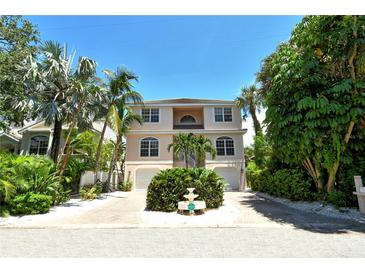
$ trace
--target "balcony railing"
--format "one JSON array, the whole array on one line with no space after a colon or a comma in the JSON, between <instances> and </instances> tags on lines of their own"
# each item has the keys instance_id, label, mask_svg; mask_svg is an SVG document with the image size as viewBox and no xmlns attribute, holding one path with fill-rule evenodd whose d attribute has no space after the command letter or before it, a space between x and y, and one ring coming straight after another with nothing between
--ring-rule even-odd
<instances>
[{"instance_id":1,"label":"balcony railing","mask_svg":"<svg viewBox=\"0 0 365 274\"><path fill-rule=\"evenodd\" d=\"M173 124L173 129L204 129L204 125L200 124L175 124L174 126Z\"/></svg>"}]
</instances>

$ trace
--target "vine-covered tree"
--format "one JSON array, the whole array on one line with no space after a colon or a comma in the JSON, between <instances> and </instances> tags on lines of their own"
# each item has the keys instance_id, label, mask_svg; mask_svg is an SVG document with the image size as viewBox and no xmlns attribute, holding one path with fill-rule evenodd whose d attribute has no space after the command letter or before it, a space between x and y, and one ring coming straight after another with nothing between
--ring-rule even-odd
<instances>
[{"instance_id":1,"label":"vine-covered tree","mask_svg":"<svg viewBox=\"0 0 365 274\"><path fill-rule=\"evenodd\" d=\"M313 179L318 190L329 192L333 190L340 163L345 159L346 149L350 143L356 140L354 133L361 134L365 113L365 16L306 16L295 28L289 41L279 46L277 50L270 56L266 58L261 71L257 77L265 91L267 108L266 119L268 136L275 152L281 157L284 162L302 164Z\"/></svg>"}]
</instances>

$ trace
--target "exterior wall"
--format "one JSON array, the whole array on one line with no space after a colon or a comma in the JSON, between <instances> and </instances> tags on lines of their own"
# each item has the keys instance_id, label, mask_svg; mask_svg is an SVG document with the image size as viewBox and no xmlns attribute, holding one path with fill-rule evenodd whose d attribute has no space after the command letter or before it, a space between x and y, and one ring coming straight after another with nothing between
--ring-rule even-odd
<instances>
[{"instance_id":1,"label":"exterior wall","mask_svg":"<svg viewBox=\"0 0 365 274\"><path fill-rule=\"evenodd\" d=\"M173 126L173 111L172 107L159 107L155 106L160 109L160 113L159 122L157 123L143 123L143 125L139 125L136 121L131 126L131 130L142 130L140 129L147 130L172 130ZM133 107L133 109L137 114L141 115L141 111L142 107L136 107L137 106Z\"/></svg>"},{"instance_id":2,"label":"exterior wall","mask_svg":"<svg viewBox=\"0 0 365 274\"><path fill-rule=\"evenodd\" d=\"M185 166L184 161L174 161L172 152L167 151L168 144L172 143L173 135L179 132L191 132L188 130L173 130L173 125L179 124L181 118L185 115L192 115L196 120L196 124L204 124L204 130L217 130L213 133L202 133L211 140L212 144L215 146L217 138L224 136L231 137L234 141L235 154L232 156L218 156L213 160L209 154L207 154L206 164L206 168L211 170L225 168L234 168L234 175L232 175L241 187L244 180L244 176L243 172L244 168L243 139L242 122L240 110L233 104L228 104L222 103L222 105L203 105L186 106L182 105L160 106L157 104L150 107L158 107L160 110L160 123L144 123L142 126L134 123L131 128L132 132L126 136L127 149L126 164L126 169L125 171L126 177L135 183L137 171L143 169L163 170L175 166ZM140 157L140 140L146 137L154 137L159 139L159 157ZM215 122L214 115L214 107L232 107L232 122ZM136 113L141 114L141 107L134 107ZM156 131L167 131L155 134ZM138 130L144 131L139 133Z\"/></svg>"},{"instance_id":3,"label":"exterior wall","mask_svg":"<svg viewBox=\"0 0 365 274\"><path fill-rule=\"evenodd\" d=\"M236 160L242 161L243 157L243 135L239 133L223 133L219 134L205 134L206 137L209 138L214 146L216 145L216 139L220 137L226 136L232 138L234 142L234 151L235 151L234 155L230 156L218 156L218 154L214 160L215 161L238 161ZM207 160L212 160L211 156L207 154Z\"/></svg>"},{"instance_id":4,"label":"exterior wall","mask_svg":"<svg viewBox=\"0 0 365 274\"><path fill-rule=\"evenodd\" d=\"M6 136L2 135L4 136L0 136L0 149L4 149L7 150L12 151L16 154L18 153L19 149L19 143L14 140L11 139Z\"/></svg>"},{"instance_id":5,"label":"exterior wall","mask_svg":"<svg viewBox=\"0 0 365 274\"><path fill-rule=\"evenodd\" d=\"M196 124L204 124L203 108L174 108L173 113L173 125L180 124L180 120L183 116L188 115L190 115L194 117L196 121Z\"/></svg>"},{"instance_id":6,"label":"exterior wall","mask_svg":"<svg viewBox=\"0 0 365 274\"><path fill-rule=\"evenodd\" d=\"M172 161L156 161L154 162L143 162L145 163L139 162L126 162L125 173L126 178L130 177L129 178L133 183L133 188L135 188L136 182L136 178L137 170L140 169L147 169L145 168L157 169L162 170L170 168L173 166Z\"/></svg>"},{"instance_id":7,"label":"exterior wall","mask_svg":"<svg viewBox=\"0 0 365 274\"><path fill-rule=\"evenodd\" d=\"M32 137L37 136L47 136L49 137L48 146L47 155L49 155L52 142L53 134L49 128L48 130L42 131L27 131L23 133L22 141L21 143L20 150L20 154L24 155L28 155L29 153L30 145L30 141ZM61 137L60 145L60 149L63 147L64 143L64 139Z\"/></svg>"},{"instance_id":8,"label":"exterior wall","mask_svg":"<svg viewBox=\"0 0 365 274\"><path fill-rule=\"evenodd\" d=\"M170 143L172 143L172 139L173 135L171 134L155 134L154 135L152 131L151 134L127 134L126 151L126 161L140 161L145 162L168 161L173 161L173 155L172 151L168 152L167 148ZM140 140L147 137L153 137L159 139L159 157L140 157Z\"/></svg>"},{"instance_id":9,"label":"exterior wall","mask_svg":"<svg viewBox=\"0 0 365 274\"><path fill-rule=\"evenodd\" d=\"M232 122L215 122L214 108L219 107L230 107L228 106L205 106L204 109L204 121L205 129L241 129L242 127L242 123L241 114L239 109L233 105L232 106Z\"/></svg>"}]
</instances>

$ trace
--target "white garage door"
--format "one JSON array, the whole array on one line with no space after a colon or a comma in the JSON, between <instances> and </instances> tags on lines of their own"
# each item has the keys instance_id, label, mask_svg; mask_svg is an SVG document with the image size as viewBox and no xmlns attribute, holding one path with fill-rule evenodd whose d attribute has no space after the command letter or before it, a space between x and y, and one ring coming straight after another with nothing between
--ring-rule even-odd
<instances>
[{"instance_id":1,"label":"white garage door","mask_svg":"<svg viewBox=\"0 0 365 274\"><path fill-rule=\"evenodd\" d=\"M226 190L230 191L231 190L238 190L239 186L239 170L235 169L237 168L229 167L218 167L214 169L214 171L226 180L229 185L226 188Z\"/></svg>"},{"instance_id":2,"label":"white garage door","mask_svg":"<svg viewBox=\"0 0 365 274\"><path fill-rule=\"evenodd\" d=\"M152 179L160 170L156 168L141 168L143 169L138 169L136 172L136 189L147 189L148 186Z\"/></svg>"}]
</instances>

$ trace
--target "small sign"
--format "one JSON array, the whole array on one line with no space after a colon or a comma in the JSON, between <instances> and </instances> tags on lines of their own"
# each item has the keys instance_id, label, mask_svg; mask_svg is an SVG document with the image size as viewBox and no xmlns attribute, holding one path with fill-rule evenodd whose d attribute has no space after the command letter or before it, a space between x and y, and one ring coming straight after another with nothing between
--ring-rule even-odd
<instances>
[{"instance_id":1,"label":"small sign","mask_svg":"<svg viewBox=\"0 0 365 274\"><path fill-rule=\"evenodd\" d=\"M193 203L189 203L188 206L189 211L194 211L195 207L195 204Z\"/></svg>"}]
</instances>

